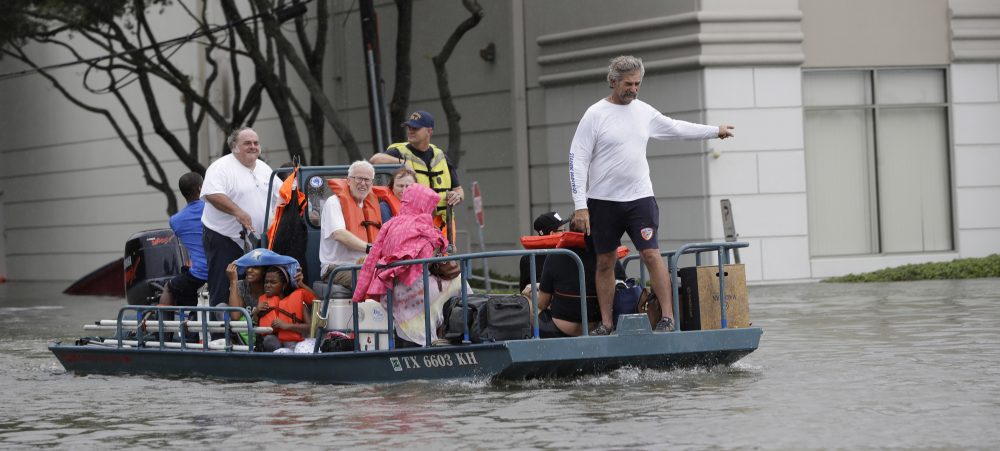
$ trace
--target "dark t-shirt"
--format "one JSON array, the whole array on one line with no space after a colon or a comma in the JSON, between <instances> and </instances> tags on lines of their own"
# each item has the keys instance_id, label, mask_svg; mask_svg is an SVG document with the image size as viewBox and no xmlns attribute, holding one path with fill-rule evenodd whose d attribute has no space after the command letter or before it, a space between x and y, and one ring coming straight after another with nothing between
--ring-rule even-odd
<instances>
[{"instance_id":1,"label":"dark t-shirt","mask_svg":"<svg viewBox=\"0 0 1000 451\"><path fill-rule=\"evenodd\" d=\"M426 151L421 151L417 150L411 145L407 143L407 148L414 154L420 157L426 167L430 168L431 167L430 163L433 158L433 152L431 148ZM451 184L450 188L454 188L460 186L460 184L455 167L445 153L445 158L447 162ZM386 151L383 153L401 159L404 158L398 149L393 148Z\"/></svg>"},{"instance_id":2,"label":"dark t-shirt","mask_svg":"<svg viewBox=\"0 0 1000 451\"><path fill-rule=\"evenodd\" d=\"M553 294L553 298L550 307L553 318L577 323L581 323L579 289L578 268L570 256L558 254L547 255L542 272L539 289L544 292ZM596 253L574 249L573 251L580 257L583 263L586 280L588 321L600 321L600 314L597 302L596 289L594 278L596 271ZM620 262L616 262L615 269L615 278L624 280L626 276L624 269Z\"/></svg>"},{"instance_id":3,"label":"dark t-shirt","mask_svg":"<svg viewBox=\"0 0 1000 451\"><path fill-rule=\"evenodd\" d=\"M520 257L519 266L519 288L522 289L530 283L530 261L529 263L530 256L526 255ZM536 270L535 281L540 283L542 271L544 267L544 263L546 259L546 255L535 255L535 268Z\"/></svg>"}]
</instances>

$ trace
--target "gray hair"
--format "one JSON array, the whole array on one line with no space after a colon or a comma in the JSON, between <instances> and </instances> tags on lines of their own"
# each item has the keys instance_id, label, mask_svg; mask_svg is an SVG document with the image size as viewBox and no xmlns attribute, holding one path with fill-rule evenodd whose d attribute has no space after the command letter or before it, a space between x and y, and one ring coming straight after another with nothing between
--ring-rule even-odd
<instances>
[{"instance_id":1,"label":"gray hair","mask_svg":"<svg viewBox=\"0 0 1000 451\"><path fill-rule=\"evenodd\" d=\"M354 162L350 166L348 171L348 175L355 174L357 169L364 169L371 172L372 174L376 173L373 165L367 161L363 160L359 160Z\"/></svg>"},{"instance_id":2,"label":"gray hair","mask_svg":"<svg viewBox=\"0 0 1000 451\"><path fill-rule=\"evenodd\" d=\"M226 141L227 144L230 149L233 149L237 142L238 135L243 131L248 130L252 130L252 128L248 126L243 126L238 128L231 132Z\"/></svg>"},{"instance_id":3,"label":"gray hair","mask_svg":"<svg viewBox=\"0 0 1000 451\"><path fill-rule=\"evenodd\" d=\"M610 86L612 80L620 81L624 75L630 73L638 71L641 79L644 75L644 67L641 58L628 55L622 55L611 59L608 68L607 80Z\"/></svg>"}]
</instances>

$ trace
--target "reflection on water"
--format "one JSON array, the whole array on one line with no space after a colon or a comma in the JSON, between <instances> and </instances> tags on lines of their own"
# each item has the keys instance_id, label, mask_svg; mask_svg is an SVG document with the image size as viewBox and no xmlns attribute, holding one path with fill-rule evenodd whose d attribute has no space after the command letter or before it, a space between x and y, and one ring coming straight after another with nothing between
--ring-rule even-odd
<instances>
[{"instance_id":1,"label":"reflection on water","mask_svg":"<svg viewBox=\"0 0 1000 451\"><path fill-rule=\"evenodd\" d=\"M83 322L115 316L120 300L64 297L52 284L0 284L0 385L0 404L0 448L47 446L66 448L154 447L180 448L291 447L314 449L354 446L370 448L429 447L452 449L487 448L772 448L789 449L816 448L992 448L1000 438L995 419L1000 417L1000 279L847 285L812 284L751 287L751 320L766 330L759 350L732 366L662 372L626 368L610 374L573 379L512 382L415 382L395 385L331 386L308 384L236 383L214 380L68 375L45 348L50 341L81 337Z\"/></svg>"}]
</instances>

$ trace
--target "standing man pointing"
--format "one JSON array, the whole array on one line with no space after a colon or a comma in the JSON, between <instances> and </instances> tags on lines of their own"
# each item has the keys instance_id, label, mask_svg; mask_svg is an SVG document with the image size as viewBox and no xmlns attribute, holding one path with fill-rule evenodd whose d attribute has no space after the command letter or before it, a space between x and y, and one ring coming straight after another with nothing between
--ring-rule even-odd
<instances>
[{"instance_id":1,"label":"standing man pointing","mask_svg":"<svg viewBox=\"0 0 1000 451\"><path fill-rule=\"evenodd\" d=\"M596 286L602 322L591 335L609 335L615 327L612 309L615 286L614 270L615 252L623 233L627 233L640 253L643 262L649 270L652 285L659 299L663 316L654 329L658 332L672 331L675 327L669 274L659 251L657 238L659 211L652 187L646 153L648 139L723 139L734 136L730 125L710 126L671 119L637 98L644 71L642 59L632 56L619 56L610 61L607 78L612 94L589 107L580 121L572 142L569 157L570 185L576 210L573 221L576 228L592 236L597 257Z\"/></svg>"}]
</instances>

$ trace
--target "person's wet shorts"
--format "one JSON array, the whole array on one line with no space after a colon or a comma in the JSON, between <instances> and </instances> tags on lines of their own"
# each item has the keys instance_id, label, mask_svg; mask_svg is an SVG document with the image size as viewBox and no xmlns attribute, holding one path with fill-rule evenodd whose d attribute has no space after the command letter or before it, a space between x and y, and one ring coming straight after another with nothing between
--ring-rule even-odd
<instances>
[{"instance_id":1,"label":"person's wet shorts","mask_svg":"<svg viewBox=\"0 0 1000 451\"><path fill-rule=\"evenodd\" d=\"M622 202L588 199L587 203L590 217L591 237L596 253L603 254L614 252L621 243L621 236L627 232L637 250L652 249L658 248L658 229L659 213L658 206L654 197L647 197L627 202Z\"/></svg>"}]
</instances>

